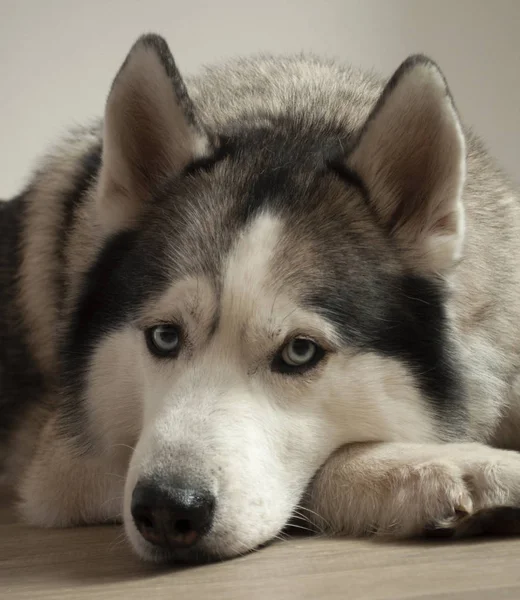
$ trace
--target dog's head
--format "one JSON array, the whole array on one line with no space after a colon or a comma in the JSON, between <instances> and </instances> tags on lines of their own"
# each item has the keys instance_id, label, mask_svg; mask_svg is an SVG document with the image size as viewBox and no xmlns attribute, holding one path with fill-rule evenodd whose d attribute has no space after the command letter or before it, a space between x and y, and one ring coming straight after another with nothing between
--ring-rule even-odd
<instances>
[{"instance_id":1,"label":"dog's head","mask_svg":"<svg viewBox=\"0 0 520 600\"><path fill-rule=\"evenodd\" d=\"M436 437L434 424L455 400L456 376L449 349L444 301L444 276L460 256L463 233L461 197L465 162L464 138L445 81L436 66L424 57L409 58L390 80L362 129L352 130L313 104L312 98L294 96L283 111L256 115L240 97L254 82L237 83L236 105L214 107L223 114L219 127L191 101L163 39L147 35L137 42L114 81L107 104L96 212L108 239L88 277L89 284L78 307L73 344L91 350L88 375L90 419L99 435L115 443L131 431L138 437L126 480L124 514L127 535L136 551L146 559L227 557L243 553L274 538L298 509L315 473L333 451L347 442L370 440L422 440Z\"/></svg>"}]
</instances>

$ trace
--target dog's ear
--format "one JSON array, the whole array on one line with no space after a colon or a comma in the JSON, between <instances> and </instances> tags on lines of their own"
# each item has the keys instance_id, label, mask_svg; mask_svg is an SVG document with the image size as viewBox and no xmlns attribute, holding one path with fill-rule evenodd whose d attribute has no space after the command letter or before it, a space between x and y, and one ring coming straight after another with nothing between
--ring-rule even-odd
<instances>
[{"instance_id":1,"label":"dog's ear","mask_svg":"<svg viewBox=\"0 0 520 600\"><path fill-rule=\"evenodd\" d=\"M446 81L436 64L424 56L412 56L403 63L389 81L361 132L358 142L348 159L348 164L361 178L365 186L376 217L390 231L406 254L412 268L425 273L441 273L455 263L461 254L464 234L464 211L461 198L465 177L466 156L464 135Z\"/></svg>"},{"instance_id":2,"label":"dog's ear","mask_svg":"<svg viewBox=\"0 0 520 600\"><path fill-rule=\"evenodd\" d=\"M163 180L178 173L191 162L211 153L211 144L198 119L181 77L165 40L156 35L149 34L139 38L132 48L115 78L107 100L104 121L102 163L98 199L102 222L110 228L119 228L125 226L139 215L146 203L151 201L154 191Z\"/></svg>"}]
</instances>

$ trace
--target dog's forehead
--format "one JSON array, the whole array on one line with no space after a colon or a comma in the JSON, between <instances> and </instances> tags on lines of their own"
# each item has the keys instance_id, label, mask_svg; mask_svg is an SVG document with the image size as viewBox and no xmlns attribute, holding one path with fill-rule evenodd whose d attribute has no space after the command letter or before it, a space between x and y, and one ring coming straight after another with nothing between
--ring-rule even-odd
<instances>
[{"instance_id":1,"label":"dog's forehead","mask_svg":"<svg viewBox=\"0 0 520 600\"><path fill-rule=\"evenodd\" d=\"M337 341L338 337L335 327L314 311L304 306L289 277L287 268L282 271L278 268L285 252L287 224L279 215L264 211L255 216L237 235L226 255L222 258L218 272L186 276L174 280L166 290L145 307L142 318L145 325L171 320L180 322L190 330L195 340L214 338L237 349L252 341L259 347L280 341L291 332L302 331L327 339L331 343Z\"/></svg>"},{"instance_id":2,"label":"dog's forehead","mask_svg":"<svg viewBox=\"0 0 520 600\"><path fill-rule=\"evenodd\" d=\"M276 274L277 257L281 251L284 234L285 224L280 217L265 210L236 231L232 240L219 248L205 248L208 252L212 249L214 253L214 261L211 269L186 269L171 279L170 283L162 293L149 304L148 312L162 319L177 306L195 318L208 317L210 313L223 312L237 316L260 312L262 307L277 296L280 301L287 296L281 288L279 279Z\"/></svg>"},{"instance_id":3,"label":"dog's forehead","mask_svg":"<svg viewBox=\"0 0 520 600\"><path fill-rule=\"evenodd\" d=\"M224 302L231 303L239 291L247 292L247 296L254 298L259 294L269 289L274 290L274 279L273 266L277 252L281 249L284 225L280 217L266 212L259 214L241 231L223 262L222 273L222 293Z\"/></svg>"},{"instance_id":4,"label":"dog's forehead","mask_svg":"<svg viewBox=\"0 0 520 600\"><path fill-rule=\"evenodd\" d=\"M332 227L336 247L352 242L353 232L357 231L359 238L373 237L374 226L359 188L339 178L329 166L328 160L342 145L335 136L318 141L308 135L254 131L228 143L224 153L209 161L192 165L184 176L175 178L162 188L158 200L154 224L164 242L163 247L172 259L171 263L182 273L200 271L212 275L223 270L223 260L250 229L251 224L260 215L267 213L271 216L271 227L276 219L283 221L286 246L290 237L289 253L297 260L304 257L307 265L313 247L315 257L327 258L322 250L331 246ZM289 265L291 256L284 256L277 266ZM374 241L370 240L365 244L364 239L358 246L374 247ZM269 229L264 221L264 235ZM251 239L258 238L257 233L253 232Z\"/></svg>"},{"instance_id":5,"label":"dog's forehead","mask_svg":"<svg viewBox=\"0 0 520 600\"><path fill-rule=\"evenodd\" d=\"M165 185L158 199L153 221L149 225L146 235L166 276L168 289L181 289L183 281L198 281L199 292L206 288L200 284L203 279L214 292L202 296L216 295L216 303L222 308L238 306L243 315L254 313L259 319L277 297L279 311L283 298L302 309L317 313L331 312L330 302L334 302L333 313L337 312L337 298L341 294L342 314L347 312L350 320L356 320L357 307L371 297L380 304L374 285L391 260L385 236L375 223L359 186L343 179L327 162L325 148L333 148L338 139L321 141L294 131L289 135L266 131L243 136L213 162L193 166L188 172ZM200 304L191 290L189 303L193 306ZM173 299L175 292L161 295Z\"/></svg>"}]
</instances>

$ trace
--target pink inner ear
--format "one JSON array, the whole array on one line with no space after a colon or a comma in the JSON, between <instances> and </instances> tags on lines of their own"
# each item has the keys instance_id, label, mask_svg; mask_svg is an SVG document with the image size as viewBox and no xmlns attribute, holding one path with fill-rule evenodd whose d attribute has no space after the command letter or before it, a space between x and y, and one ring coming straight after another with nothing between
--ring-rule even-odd
<instances>
[{"instance_id":1,"label":"pink inner ear","mask_svg":"<svg viewBox=\"0 0 520 600\"><path fill-rule=\"evenodd\" d=\"M433 225L431 229L432 232L436 232L443 231L446 233L455 233L457 228L456 214L455 210L442 217L437 220Z\"/></svg>"}]
</instances>

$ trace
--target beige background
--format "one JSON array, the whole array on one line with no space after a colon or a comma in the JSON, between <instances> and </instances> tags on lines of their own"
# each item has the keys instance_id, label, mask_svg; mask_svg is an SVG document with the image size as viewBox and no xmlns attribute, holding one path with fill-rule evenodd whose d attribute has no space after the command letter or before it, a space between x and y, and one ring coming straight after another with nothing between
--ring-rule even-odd
<instances>
[{"instance_id":1,"label":"beige background","mask_svg":"<svg viewBox=\"0 0 520 600\"><path fill-rule=\"evenodd\" d=\"M289 52L308 50L375 69L388 74L410 53L422 51L435 58L446 73L465 121L475 126L508 171L520 180L519 148L520 128L520 0L113 0L0 0L0 163L2 167L0 198L14 194L24 182L35 159L49 143L70 124L101 114L111 80L135 38L144 31L157 31L166 36L183 72L193 72L202 64L234 55L258 51Z\"/></svg>"}]
</instances>

